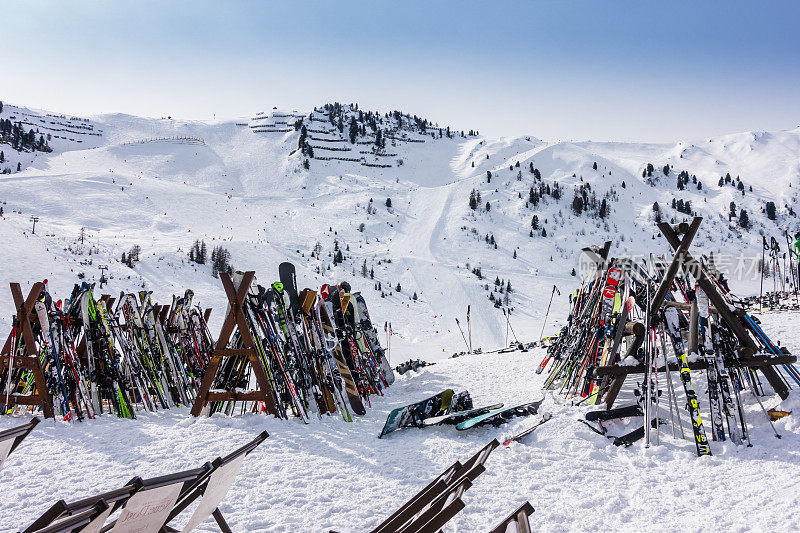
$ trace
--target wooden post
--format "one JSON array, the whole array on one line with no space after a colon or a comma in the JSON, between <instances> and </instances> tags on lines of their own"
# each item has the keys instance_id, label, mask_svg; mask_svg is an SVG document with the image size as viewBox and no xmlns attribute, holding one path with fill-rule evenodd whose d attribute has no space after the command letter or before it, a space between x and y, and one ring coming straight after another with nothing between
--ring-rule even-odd
<instances>
[{"instance_id":1,"label":"wooden post","mask_svg":"<svg viewBox=\"0 0 800 533\"><path fill-rule=\"evenodd\" d=\"M13 354L12 337L9 335L0 353L0 366L7 368L13 355L13 366L28 369L33 373L36 390L36 394L27 395L17 394L10 394L8 401L10 405L20 405L41 406L45 418L55 418L52 398L49 393L39 359L39 355L31 327L31 320L39 320L33 309L39 295L43 288L43 283L37 282L32 286L27 299L23 299L20 283L10 283L10 288L16 309L22 338L26 348L26 356L20 356Z\"/></svg>"},{"instance_id":2,"label":"wooden post","mask_svg":"<svg viewBox=\"0 0 800 533\"><path fill-rule=\"evenodd\" d=\"M226 273L221 273L220 278L229 301L229 310L224 322L209 363L206 369L191 411L192 416L198 416L208 401L263 401L269 413L279 417L279 412L271 391L266 371L256 351L256 347L246 320L243 307L247 294L255 275L255 271L249 271L244 274L237 291L230 276ZM259 390L242 392L229 391L219 392L209 392L223 357L239 357L248 356ZM237 327L245 349L228 349L227 344L236 327Z\"/></svg>"},{"instance_id":3,"label":"wooden post","mask_svg":"<svg viewBox=\"0 0 800 533\"><path fill-rule=\"evenodd\" d=\"M694 217L691 224L685 233L683 238L675 249L675 254L672 261L667 269L653 298L649 312L651 316L655 315L661 307L664 300L671 287L680 266L686 257L687 251L702 221L702 217ZM659 228L663 225L667 227L670 231L674 231L667 223L660 223Z\"/></svg>"}]
</instances>

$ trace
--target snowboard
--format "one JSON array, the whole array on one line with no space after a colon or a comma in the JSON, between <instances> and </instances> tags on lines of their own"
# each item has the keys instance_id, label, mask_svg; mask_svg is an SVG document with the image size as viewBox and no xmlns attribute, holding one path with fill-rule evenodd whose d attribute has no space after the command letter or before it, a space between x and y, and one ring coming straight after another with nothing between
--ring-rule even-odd
<instances>
[{"instance_id":1,"label":"snowboard","mask_svg":"<svg viewBox=\"0 0 800 533\"><path fill-rule=\"evenodd\" d=\"M523 431L516 435L511 437L503 442L503 446L509 446L512 442L517 441L532 433L540 426L552 419L552 415L549 413L545 413L540 421L533 426Z\"/></svg>"},{"instance_id":2,"label":"snowboard","mask_svg":"<svg viewBox=\"0 0 800 533\"><path fill-rule=\"evenodd\" d=\"M435 416L439 416L449 412L454 395L453 389L446 389L446 390L427 399L413 404L392 410L389 414L379 437L380 438L398 429L405 427L421 427L425 419Z\"/></svg>"},{"instance_id":3,"label":"snowboard","mask_svg":"<svg viewBox=\"0 0 800 533\"><path fill-rule=\"evenodd\" d=\"M639 416L643 416L643 409L637 404L628 406L615 408L607 410L597 410L586 413L585 418L588 421L605 421L620 418Z\"/></svg>"},{"instance_id":4,"label":"snowboard","mask_svg":"<svg viewBox=\"0 0 800 533\"><path fill-rule=\"evenodd\" d=\"M340 343L336 339L334 331L335 321L333 317L333 304L330 302L321 302L318 307L317 317L321 324L327 324L331 329L331 333L325 341L330 343L330 352L333 357L345 387L345 391L352 409L358 415L362 416L366 414L366 410L360 397L357 385L343 354ZM323 322L322 313L324 310L328 322Z\"/></svg>"},{"instance_id":5,"label":"snowboard","mask_svg":"<svg viewBox=\"0 0 800 533\"><path fill-rule=\"evenodd\" d=\"M360 293L354 294L359 324L364 340L372 351L376 358L379 365L381 374L389 385L394 383L395 377L392 369L383 349L380 345L377 331L373 325L364 298Z\"/></svg>"},{"instance_id":6,"label":"snowboard","mask_svg":"<svg viewBox=\"0 0 800 533\"><path fill-rule=\"evenodd\" d=\"M456 425L456 430L466 430L477 426L489 424L496 425L502 424L515 417L521 416L525 416L536 413L543 400L522 404L514 407L498 409L485 413L462 422Z\"/></svg>"},{"instance_id":7,"label":"snowboard","mask_svg":"<svg viewBox=\"0 0 800 533\"><path fill-rule=\"evenodd\" d=\"M431 426L444 423L454 425L474 417L502 408L504 404L500 403L489 406L475 408L463 411L457 411L449 414L428 418L423 421L423 426Z\"/></svg>"},{"instance_id":8,"label":"snowboard","mask_svg":"<svg viewBox=\"0 0 800 533\"><path fill-rule=\"evenodd\" d=\"M614 438L613 443L616 446L621 446L628 447L645 437L645 427L643 425L628 433ZM651 420L651 427L655 429L660 422L655 419Z\"/></svg>"},{"instance_id":9,"label":"snowboard","mask_svg":"<svg viewBox=\"0 0 800 533\"><path fill-rule=\"evenodd\" d=\"M300 305L296 280L296 274L295 267L292 263L286 262L282 262L279 266L279 278L283 286L284 291L288 294L290 307L294 316L299 316L300 312Z\"/></svg>"}]
</instances>

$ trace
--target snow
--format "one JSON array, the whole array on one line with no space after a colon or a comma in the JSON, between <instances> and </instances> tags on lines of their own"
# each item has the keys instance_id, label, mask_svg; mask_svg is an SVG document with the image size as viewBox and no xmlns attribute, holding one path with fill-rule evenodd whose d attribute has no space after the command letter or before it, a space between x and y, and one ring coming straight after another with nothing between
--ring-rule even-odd
<instances>
[{"instance_id":1,"label":"snow","mask_svg":"<svg viewBox=\"0 0 800 533\"><path fill-rule=\"evenodd\" d=\"M119 486L135 475L146 477L191 468L233 450L266 428L271 436L245 460L243 469L220 508L235 531L268 531L313 530L362 531L378 524L451 462L468 457L493 438L504 439L539 421L540 415L517 419L500 428L483 427L461 432L450 426L402 429L382 439L376 438L390 410L449 388L470 391L476 406L502 402L511 405L542 398L540 387L545 375L533 372L544 352L538 351L463 356L399 376L385 397L376 399L366 415L349 424L333 416L306 425L298 420L281 421L260 415L192 419L185 409L140 414L136 421L109 417L81 424L43 421L7 462L1 474L0 531L24 527L59 498L74 499ZM774 423L782 438L776 440L754 397L744 395L753 448L711 442L713 457L697 458L690 439L673 438L669 424L660 428L660 444L645 449L642 442L626 449L616 447L577 421L589 407L574 407L559 396L547 393L539 413L552 412L553 418L522 441L495 450L486 463L487 470L464 496L466 506L447 531L484 531L527 499L535 506L534 525L542 531L585 530L587 523L598 529L628 531L650 528L701 532L710 523L723 530L790 530L796 527L800 428L793 415ZM790 351L800 349L793 332L800 313L763 315L765 329L772 338L787 340ZM610 432L622 434L640 422L609 424ZM2 417L0 429L22 423L22 418ZM767 408L778 405L778 397L763 398ZM619 405L632 398L628 389L622 389ZM681 412L685 432L690 435L686 411ZM670 419L666 405L662 401L660 417ZM206 522L199 530L214 531L214 522ZM684 400L675 377L679 404ZM800 407L793 395L791 407ZM707 420L706 402L700 402ZM188 512L178 522L188 521Z\"/></svg>"},{"instance_id":2,"label":"snow","mask_svg":"<svg viewBox=\"0 0 800 533\"><path fill-rule=\"evenodd\" d=\"M52 139L53 153L19 153L2 144L7 167L24 171L0 176L0 243L0 331L9 331L13 309L7 283L21 282L25 295L33 281L46 278L55 297L65 298L79 279L97 282L101 265L108 265L109 286L95 293L149 289L161 303L191 287L200 305L213 308L211 330L218 333L225 304L224 291L207 266L188 263L186 253L195 239L229 248L235 268L256 271L262 283L271 283L281 260L296 263L300 288L345 280L364 294L375 324L392 322L391 364L418 358L438 363L404 376L359 419L349 425L334 417L309 424L250 416L193 420L184 409L141 415L134 422L107 417L86 424L42 423L0 471L0 531L24 526L58 498L75 498L118 486L134 475L151 476L193 467L235 448L265 428L272 434L246 461L241 475L222 507L235 531L362 530L377 524L451 462L467 457L494 437L506 437L539 419L518 420L500 429L480 428L461 433L448 426L399 431L380 441L376 438L390 410L449 388L470 390L477 405L504 402L511 405L540 398L543 375L533 373L543 354L538 351L445 358L465 348L455 318L466 328L466 307L471 305L473 345L485 351L502 347L516 336L523 341L538 339L554 283L562 292L554 297L544 334L556 334L567 316L568 296L580 280L570 274L583 247L614 240L613 255L673 254L654 226L652 204L658 202L667 221L689 219L670 207L673 198L688 200L705 219L690 251L760 258L762 234L785 243L783 233L800 229L788 209L798 207L800 131L748 132L671 144L551 142L534 138L433 137L413 131L399 132L415 142L387 141L388 158L364 154L365 161L390 161L392 168L367 167L357 162L311 160L307 171L297 150L299 132L255 132L252 126L304 117L309 128L330 128L326 121L307 122L309 110L273 110L235 121L209 123L119 115L57 119L72 126L90 125L94 134ZM711 523L726 529L795 529L799 429L792 416L775 423L784 439L776 440L753 397L745 398L754 448L712 443L713 457L696 460L691 441L674 439L669 428L662 428L658 447L619 449L575 420L585 411L548 394L542 408L555 416L523 442L495 451L465 500L467 504L451 530L485 530L528 498L537 510L533 520L544 530L599 528L629 530L652 527L699 531ZM605 221L571 213L573 188L589 182L598 199L609 194L610 216ZM795 351L798 314L763 314L766 331ZM537 207L525 206L533 179L530 163L541 172L544 183L562 185L562 199L544 198ZM512 284L510 322L488 299L496 277ZM5 103L0 118L25 115L31 123L49 127L48 113ZM748 211L754 228L746 232L727 219L730 201ZM699 177L704 189L677 190L676 178L681 169ZM758 293L758 279L732 279L737 295ZM118 260L136 244L142 246L142 259L132 270ZM478 189L492 211L468 209L470 190ZM716 182L728 172L745 183L746 194ZM777 203L778 221L768 221L762 210L767 200ZM549 235L528 237L534 213ZM335 240L347 258L342 265L331 265ZM647 162L655 166L652 181L641 176ZM360 276L365 259L375 278ZM163 139L194 136L204 143ZM21 421L2 416L2 429ZM496 238L497 249L484 242L487 234ZM355 153L371 148L346 143ZM660 172L665 163L673 166L667 177ZM317 242L322 257L310 257ZM31 216L40 217L32 236ZM483 280L469 272L481 267ZM335 129L324 137L341 138Z\"/></svg>"},{"instance_id":3,"label":"snow","mask_svg":"<svg viewBox=\"0 0 800 533\"><path fill-rule=\"evenodd\" d=\"M392 364L417 356L420 341L436 348L431 360L449 356L464 344L454 318L464 323L467 304L473 308L473 344L490 350L507 344L505 315L488 300L496 276L511 283L511 327L523 341L538 337L546 306L540 299L555 284L565 290L553 300L552 316L565 317L568 294L579 280L570 274L581 248L612 238L617 254L672 253L668 245L654 230L651 207L658 200L666 217L687 219L670 208L672 197L689 200L705 220L692 250L758 257L762 232L783 242L782 233L791 220L783 203L796 204L800 130L735 134L705 141L667 145L583 142L550 143L531 137L501 138L468 137L438 138L402 130L399 135L421 142L388 141L390 169L367 167L357 163L311 159L311 170L303 170L297 132L255 133L252 124L305 117L309 129L327 129L326 138L345 138L316 111L311 123L306 112L274 110L243 121L207 123L114 114L73 121L103 132L85 144L55 138L51 154L34 153L23 172L0 176L0 201L5 202L0 236L14 251L1 259L0 291L9 282L48 278L57 297L67 295L80 272L90 281L99 279L99 265L109 265L110 290L152 289L156 300L168 301L171 295L192 287L202 305L219 308L225 296L207 268L187 263L186 254L195 238L230 249L235 268L252 269L268 281L281 260L296 262L300 283L310 286L346 280L364 293L377 322L393 322ZM598 198L613 191L607 221L571 214L572 187L589 182ZM564 190L560 201L547 197L534 208L525 204L533 180L529 164L540 170L545 183L558 182ZM724 216L732 200L747 209L756 227L744 233ZM704 191L675 189L675 177L683 168L704 182ZM728 171L755 189L744 197L730 184L719 188L715 182ZM28 113L33 123L47 118L46 112L5 104L2 118ZM468 210L467 198L474 187L493 205L490 212ZM118 260L135 244L142 246L142 261L132 270ZM11 299L0 297L0 330L10 326ZM778 204L779 221L768 221L761 212L767 198ZM335 239L345 248L345 264L330 265ZM654 187L646 183L640 173L648 161L656 166ZM549 235L528 237L534 213ZM365 259L376 279L362 279L359 272ZM203 143L156 140L171 137L198 137ZM738 287L743 294L758 290L752 280ZM30 215L39 216L36 235L30 235ZM556 332L562 323L550 319L545 335ZM320 259L309 256L318 241L323 249ZM9 162L18 160L16 152L3 145ZM669 176L658 175L665 163L674 165ZM87 230L88 242L77 244L82 226ZM494 235L498 249L483 242L486 235ZM214 313L211 328L218 328L222 313ZM344 142L355 152L371 148ZM469 272L480 266L484 280ZM486 183L486 170L493 172L492 183ZM393 208L383 205L391 197Z\"/></svg>"}]
</instances>

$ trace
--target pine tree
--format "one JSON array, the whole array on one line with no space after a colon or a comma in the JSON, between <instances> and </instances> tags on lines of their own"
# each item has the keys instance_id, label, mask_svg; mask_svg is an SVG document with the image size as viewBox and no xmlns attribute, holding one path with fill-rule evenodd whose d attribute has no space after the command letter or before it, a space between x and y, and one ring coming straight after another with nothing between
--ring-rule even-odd
<instances>
[{"instance_id":1,"label":"pine tree","mask_svg":"<svg viewBox=\"0 0 800 533\"><path fill-rule=\"evenodd\" d=\"M387 208L391 208L392 207L392 203L390 198L387 198L385 204Z\"/></svg>"},{"instance_id":2,"label":"pine tree","mask_svg":"<svg viewBox=\"0 0 800 533\"><path fill-rule=\"evenodd\" d=\"M601 202L600 208L598 214L601 219L605 219L608 214L608 209L607 202L605 198L603 198Z\"/></svg>"},{"instance_id":3,"label":"pine tree","mask_svg":"<svg viewBox=\"0 0 800 533\"><path fill-rule=\"evenodd\" d=\"M398 282L395 288L395 291L399 293L402 289L401 288L400 282L399 284Z\"/></svg>"},{"instance_id":4,"label":"pine tree","mask_svg":"<svg viewBox=\"0 0 800 533\"><path fill-rule=\"evenodd\" d=\"M531 227L534 231L535 230L539 228L539 219L537 215L533 215L531 223Z\"/></svg>"},{"instance_id":5,"label":"pine tree","mask_svg":"<svg viewBox=\"0 0 800 533\"><path fill-rule=\"evenodd\" d=\"M487 201L485 207L485 209L488 213L491 209L491 206L489 202L490 201Z\"/></svg>"},{"instance_id":6,"label":"pine tree","mask_svg":"<svg viewBox=\"0 0 800 533\"><path fill-rule=\"evenodd\" d=\"M476 190L472 189L470 193L469 200L469 206L472 211L476 210L478 205L478 201L476 195Z\"/></svg>"},{"instance_id":7,"label":"pine tree","mask_svg":"<svg viewBox=\"0 0 800 533\"><path fill-rule=\"evenodd\" d=\"M581 214L583 210L583 202L582 197L576 194L573 199L572 204L572 208L575 215L581 215Z\"/></svg>"},{"instance_id":8,"label":"pine tree","mask_svg":"<svg viewBox=\"0 0 800 533\"><path fill-rule=\"evenodd\" d=\"M654 219L656 223L660 223L662 220L662 216L659 204L656 201L652 206L652 210L654 214Z\"/></svg>"},{"instance_id":9,"label":"pine tree","mask_svg":"<svg viewBox=\"0 0 800 533\"><path fill-rule=\"evenodd\" d=\"M739 219L739 226L745 229L749 229L750 225L749 218L747 212L743 208L740 212Z\"/></svg>"},{"instance_id":10,"label":"pine tree","mask_svg":"<svg viewBox=\"0 0 800 533\"><path fill-rule=\"evenodd\" d=\"M356 120L355 116L351 116L349 128L349 139L351 144L355 144L359 129Z\"/></svg>"},{"instance_id":11,"label":"pine tree","mask_svg":"<svg viewBox=\"0 0 800 533\"><path fill-rule=\"evenodd\" d=\"M596 160L593 164L593 170L597 171L598 167Z\"/></svg>"},{"instance_id":12,"label":"pine tree","mask_svg":"<svg viewBox=\"0 0 800 533\"><path fill-rule=\"evenodd\" d=\"M766 204L766 213L769 220L776 220L776 207L774 202L770 201L769 200Z\"/></svg>"}]
</instances>

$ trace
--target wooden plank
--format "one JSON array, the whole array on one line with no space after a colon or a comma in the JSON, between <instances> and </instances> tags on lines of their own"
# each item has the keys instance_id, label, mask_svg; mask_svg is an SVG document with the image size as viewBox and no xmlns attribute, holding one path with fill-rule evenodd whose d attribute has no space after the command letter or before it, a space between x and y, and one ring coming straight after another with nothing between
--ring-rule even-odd
<instances>
[{"instance_id":1,"label":"wooden plank","mask_svg":"<svg viewBox=\"0 0 800 533\"><path fill-rule=\"evenodd\" d=\"M206 402L223 401L265 401L265 393L259 390L253 390L255 391L233 392L209 392L206 397Z\"/></svg>"},{"instance_id":2,"label":"wooden plank","mask_svg":"<svg viewBox=\"0 0 800 533\"><path fill-rule=\"evenodd\" d=\"M251 348L242 348L238 349L234 349L214 350L211 357L241 357L239 356L248 357L255 351Z\"/></svg>"},{"instance_id":3,"label":"wooden plank","mask_svg":"<svg viewBox=\"0 0 800 533\"><path fill-rule=\"evenodd\" d=\"M29 357L14 357L13 360L14 360L13 365L16 368L32 369L40 366L37 358ZM9 359L11 359L10 355L0 355L0 364L7 368Z\"/></svg>"},{"instance_id":4,"label":"wooden plank","mask_svg":"<svg viewBox=\"0 0 800 533\"><path fill-rule=\"evenodd\" d=\"M769 357L762 356L739 360L734 364L726 366L755 368L761 370L777 365L788 364L796 362L796 356L788 355L783 356ZM645 373L646 367L642 365L622 366L618 365L596 366L594 370L594 375L598 377L603 376L619 376L631 374L641 374ZM702 370L707 368L707 362L700 360L689 362L689 368L692 370ZM680 366L674 363L670 363L669 367L671 371L680 371ZM666 369L662 366L658 368L658 372L662 372Z\"/></svg>"}]
</instances>

